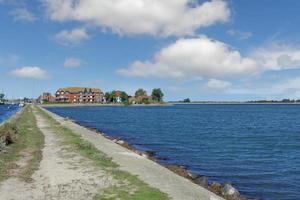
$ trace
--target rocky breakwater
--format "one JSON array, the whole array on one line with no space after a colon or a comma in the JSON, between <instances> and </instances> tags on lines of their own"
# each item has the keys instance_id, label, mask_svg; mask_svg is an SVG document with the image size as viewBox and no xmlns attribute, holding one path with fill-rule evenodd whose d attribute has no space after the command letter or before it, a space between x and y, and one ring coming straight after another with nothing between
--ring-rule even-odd
<instances>
[{"instance_id":1,"label":"rocky breakwater","mask_svg":"<svg viewBox=\"0 0 300 200\"><path fill-rule=\"evenodd\" d=\"M240 195L239 191L235 188L233 187L231 183L226 183L222 184L220 183L214 182L210 184L208 178L205 176L189 171L185 166L176 165L162 164L158 162L161 160L167 160L167 158L160 158L156 157L156 153L153 151L147 151L143 152L138 150L131 145L127 142L119 138L112 137L108 135L93 128L87 128L90 130L99 134L100 134L108 139L121 146L128 149L137 154L158 163L159 164L163 166L177 174L188 179L196 184L201 186L222 197L227 200L258 200L254 198L247 198ZM80 125L82 124L77 123ZM68 120L70 119L65 119Z\"/></svg>"},{"instance_id":2,"label":"rocky breakwater","mask_svg":"<svg viewBox=\"0 0 300 200\"><path fill-rule=\"evenodd\" d=\"M240 195L239 191L235 188L233 187L231 183L226 183L222 185L221 183L214 182L210 184L207 177L190 171L183 166L173 165L164 165L165 167L181 176L182 176L203 187L220 196L228 200L255 200L253 199L247 198Z\"/></svg>"},{"instance_id":3,"label":"rocky breakwater","mask_svg":"<svg viewBox=\"0 0 300 200\"><path fill-rule=\"evenodd\" d=\"M159 163L159 160L161 159L154 157L156 156L155 152L151 151L148 151L142 152L136 149L131 145L125 141L118 138L114 138L107 136L103 133L101 134L106 136L106 137L110 139L114 142L130 150L144 157L154 161L157 162L168 169L179 175L188 179L196 184L197 184L224 198L228 200L251 200L251 199L241 196L238 190L231 185L233 184L228 183L222 184L214 182L215 183L209 184L208 177L201 175L197 174L190 171L183 166L175 165L167 165Z\"/></svg>"}]
</instances>

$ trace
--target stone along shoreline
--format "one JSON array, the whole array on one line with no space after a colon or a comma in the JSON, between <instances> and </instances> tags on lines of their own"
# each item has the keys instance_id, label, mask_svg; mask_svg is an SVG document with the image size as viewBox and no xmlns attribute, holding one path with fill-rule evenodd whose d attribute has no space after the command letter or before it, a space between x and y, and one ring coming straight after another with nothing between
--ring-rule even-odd
<instances>
[{"instance_id":1,"label":"stone along shoreline","mask_svg":"<svg viewBox=\"0 0 300 200\"><path fill-rule=\"evenodd\" d=\"M19 112L12 118L16 131L17 138L16 143L22 143L22 137L18 138L20 134L18 129L24 129L23 125L19 122L22 120L27 123L26 134L30 134L30 130L35 130L38 137L44 141L41 145L37 146L34 153L30 151L31 147L26 147L24 152L14 152L16 159L9 163L15 166L11 171L9 167L1 172L7 172L3 179L0 180L0 198L11 199L24 199L17 191L22 191L26 198L31 199L49 199L53 198L58 199L106 199L107 195L113 195L111 199L131 199L132 195L137 195L135 199L159 200L168 199L183 200L211 200L232 199L236 200L245 199L229 184L222 185L217 183L209 185L206 177L195 174L187 170L183 167L175 165L161 165L155 157L155 152L140 152L124 141L119 139L110 137L93 129L84 127L70 120L59 116L51 112L39 107L28 106ZM100 161L104 158L104 162L97 163L99 166L98 170L94 168L93 159L100 157ZM2 154L9 151L19 144L14 144L6 148L9 150L0 151L0 161L2 161ZM113 172L105 167L107 165L117 167ZM21 177L26 168L30 169L24 178ZM38 157L32 163L30 162L36 156L35 152L41 152ZM82 170L93 171L93 173L78 171L77 168ZM27 119L28 115L33 117L37 120ZM124 190L124 181L129 183ZM103 177L110 181L103 183ZM115 173L116 169L121 170L121 172ZM81 151L73 152L74 148ZM72 166L76 166L74 170Z\"/></svg>"},{"instance_id":2,"label":"stone along shoreline","mask_svg":"<svg viewBox=\"0 0 300 200\"><path fill-rule=\"evenodd\" d=\"M202 187L218 195L219 196L228 200L255 200L255 198L248 198L241 196L238 190L233 187L231 183L227 183L223 184L223 185L217 182L209 183L207 177L193 172L189 170L184 166L173 164L162 164L160 161L169 159L168 158L158 157L156 156L156 152L152 151L141 151L137 149L127 142L120 138L116 137L112 137L94 128L87 127L83 125L78 122L68 118L65 118L65 120L69 121L85 128L108 139L117 144L131 151L160 165L175 173L180 176L181 176Z\"/></svg>"},{"instance_id":3,"label":"stone along shoreline","mask_svg":"<svg viewBox=\"0 0 300 200\"><path fill-rule=\"evenodd\" d=\"M156 188L169 195L172 199L179 200L185 199L186 200L219 200L224 199L205 188L192 182L189 180L173 172L150 159L145 154L141 154L129 148L124 147L125 143L124 141L116 140L106 137L98 132L84 127L69 120L59 116L49 111L43 110L63 126L68 128L80 136L85 140L90 142L99 150L104 153L109 157L112 158L112 161L118 164L122 170L138 176L138 178L152 187Z\"/></svg>"}]
</instances>

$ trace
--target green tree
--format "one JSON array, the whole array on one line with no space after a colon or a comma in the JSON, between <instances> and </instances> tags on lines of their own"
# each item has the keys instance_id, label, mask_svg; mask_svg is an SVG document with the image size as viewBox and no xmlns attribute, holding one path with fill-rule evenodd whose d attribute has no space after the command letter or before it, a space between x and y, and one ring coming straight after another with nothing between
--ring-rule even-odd
<instances>
[{"instance_id":1,"label":"green tree","mask_svg":"<svg viewBox=\"0 0 300 200\"><path fill-rule=\"evenodd\" d=\"M116 91L115 90L110 93L110 98L111 102L116 102L116 96L117 98Z\"/></svg>"},{"instance_id":2,"label":"green tree","mask_svg":"<svg viewBox=\"0 0 300 200\"><path fill-rule=\"evenodd\" d=\"M110 102L114 102L118 101L116 99L118 96L122 98L121 99L122 103L128 102L128 98L129 98L127 93L123 91L114 91L116 90L112 91L111 93L107 94L109 101Z\"/></svg>"},{"instance_id":3,"label":"green tree","mask_svg":"<svg viewBox=\"0 0 300 200\"><path fill-rule=\"evenodd\" d=\"M110 92L106 92L104 96L105 96L106 102L109 103L111 102L111 93Z\"/></svg>"},{"instance_id":4,"label":"green tree","mask_svg":"<svg viewBox=\"0 0 300 200\"><path fill-rule=\"evenodd\" d=\"M121 98L123 103L127 103L129 98L127 93L123 91L121 93Z\"/></svg>"},{"instance_id":5,"label":"green tree","mask_svg":"<svg viewBox=\"0 0 300 200\"><path fill-rule=\"evenodd\" d=\"M136 97L141 96L147 96L147 92L143 89L142 88L138 89L135 93L135 95Z\"/></svg>"},{"instance_id":6,"label":"green tree","mask_svg":"<svg viewBox=\"0 0 300 200\"><path fill-rule=\"evenodd\" d=\"M151 103L149 99L150 98L143 98L141 102L141 103L146 104L150 104Z\"/></svg>"},{"instance_id":7,"label":"green tree","mask_svg":"<svg viewBox=\"0 0 300 200\"><path fill-rule=\"evenodd\" d=\"M163 101L163 97L164 95L160 88L156 88L152 90L152 94L151 94L153 101L158 102L162 102Z\"/></svg>"},{"instance_id":8,"label":"green tree","mask_svg":"<svg viewBox=\"0 0 300 200\"><path fill-rule=\"evenodd\" d=\"M192 101L188 98L187 98L182 101L185 103L190 103Z\"/></svg>"}]
</instances>

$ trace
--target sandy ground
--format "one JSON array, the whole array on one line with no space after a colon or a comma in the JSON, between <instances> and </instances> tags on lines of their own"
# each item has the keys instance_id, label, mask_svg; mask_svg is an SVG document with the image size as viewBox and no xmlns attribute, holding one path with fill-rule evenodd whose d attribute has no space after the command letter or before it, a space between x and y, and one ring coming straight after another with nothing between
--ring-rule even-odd
<instances>
[{"instance_id":1,"label":"sandy ground","mask_svg":"<svg viewBox=\"0 0 300 200\"><path fill-rule=\"evenodd\" d=\"M70 199L77 200L86 200L93 199L94 195L100 190L112 186L117 185L117 181L113 180L110 176L100 169L92 167L88 160L61 143L63 140L48 127L44 119L40 115L37 118L37 124L45 136L45 146L42 153L43 157L38 170L32 176L33 181L29 183L21 180L17 178L18 170L11 171L12 178L9 179L1 183L0 188L0 200L66 200ZM17 163L20 169L25 166L29 156L25 156Z\"/></svg>"}]
</instances>

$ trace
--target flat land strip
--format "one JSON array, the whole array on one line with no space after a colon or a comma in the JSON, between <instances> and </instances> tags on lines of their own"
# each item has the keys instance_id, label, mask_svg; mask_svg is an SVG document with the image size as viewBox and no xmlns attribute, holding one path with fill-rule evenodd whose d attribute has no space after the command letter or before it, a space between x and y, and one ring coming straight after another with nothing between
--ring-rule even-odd
<instances>
[{"instance_id":1,"label":"flat land strip","mask_svg":"<svg viewBox=\"0 0 300 200\"><path fill-rule=\"evenodd\" d=\"M171 199L180 200L218 200L222 198L207 190L200 186L195 184L188 180L174 173L162 166L129 150L119 145L97 133L52 113L47 111L44 111L63 126L67 128L77 134L81 136L85 141L89 141L94 147L112 159L113 162L119 165L121 170L128 172L131 174L135 175L144 182L153 187L158 189L168 195Z\"/></svg>"},{"instance_id":2,"label":"flat land strip","mask_svg":"<svg viewBox=\"0 0 300 200\"><path fill-rule=\"evenodd\" d=\"M113 162L104 154L95 148L91 144L61 125L42 111L36 108L27 107L18 118L18 137L17 142L8 146L4 151L0 152L1 172L0 195L0 199L11 200L38 200L45 199L45 200L92 199L106 200L111 199L126 199L130 200L147 199L154 200L163 199L170 199L167 195L147 185L136 177L120 170L118 165ZM36 138L31 142L32 137Z\"/></svg>"},{"instance_id":3,"label":"flat land strip","mask_svg":"<svg viewBox=\"0 0 300 200\"><path fill-rule=\"evenodd\" d=\"M82 200L111 200L115 199L128 200L165 200L169 199L182 200L216 200L221 198L205 189L170 171L156 163L133 152L92 131L38 107L28 106L10 122L10 126L16 129L16 140L0 152L0 199L11 200L55 200Z\"/></svg>"}]
</instances>

